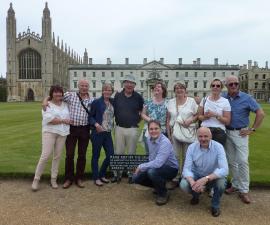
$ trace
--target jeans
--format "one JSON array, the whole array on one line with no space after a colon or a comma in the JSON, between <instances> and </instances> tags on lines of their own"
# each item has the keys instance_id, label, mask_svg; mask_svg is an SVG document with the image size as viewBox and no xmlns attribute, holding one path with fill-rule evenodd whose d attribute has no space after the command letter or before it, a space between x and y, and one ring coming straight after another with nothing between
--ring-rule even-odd
<instances>
[{"instance_id":1,"label":"jeans","mask_svg":"<svg viewBox=\"0 0 270 225\"><path fill-rule=\"evenodd\" d=\"M86 126L70 126L70 133L67 137L66 142L66 150L65 171L65 180L69 180L72 182L74 179L74 162L75 150L77 142L78 142L78 155L76 167L76 175L75 180L82 179L84 174L85 167L86 161L86 153L89 142L89 136L90 128L87 124Z\"/></svg>"},{"instance_id":2,"label":"jeans","mask_svg":"<svg viewBox=\"0 0 270 225\"><path fill-rule=\"evenodd\" d=\"M93 176L93 180L96 180L100 178L105 177L106 171L109 165L110 161L110 156L113 155L114 151L112 139L111 132L105 132L97 133L96 130L93 130L90 136L90 137L92 144L92 158L91 163ZM103 147L106 155L99 172L98 160L99 162L100 152L102 147Z\"/></svg>"},{"instance_id":3,"label":"jeans","mask_svg":"<svg viewBox=\"0 0 270 225\"><path fill-rule=\"evenodd\" d=\"M216 179L211 181L206 184L206 189L210 189L213 188L214 192L213 197L211 201L211 206L216 209L220 207L220 201L221 197L224 192L226 184L226 178L218 178ZM182 190L187 193L191 193L193 197L198 199L200 195L200 193L198 193L192 190L190 185L188 181L184 178L183 178L180 183L180 185L179 185ZM197 177L193 180L197 180L201 178L202 177Z\"/></svg>"},{"instance_id":4,"label":"jeans","mask_svg":"<svg viewBox=\"0 0 270 225\"><path fill-rule=\"evenodd\" d=\"M152 168L148 169L145 171L141 171L137 174L134 174L132 180L135 183L140 184L145 186L154 187L155 190L159 196L163 196L166 195L167 191L166 186L166 181L172 179L177 175L178 169L174 168L165 165L159 168Z\"/></svg>"}]
</instances>

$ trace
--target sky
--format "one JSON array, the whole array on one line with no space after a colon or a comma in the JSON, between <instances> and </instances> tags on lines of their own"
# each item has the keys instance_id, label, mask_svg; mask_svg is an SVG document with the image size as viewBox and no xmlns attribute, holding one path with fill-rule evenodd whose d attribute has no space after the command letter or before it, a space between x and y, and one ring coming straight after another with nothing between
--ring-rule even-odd
<instances>
[{"instance_id":1,"label":"sky","mask_svg":"<svg viewBox=\"0 0 270 225\"><path fill-rule=\"evenodd\" d=\"M192 64L193 60L201 58L201 64L214 64L214 58L219 58L219 64L244 65L250 60L257 61L260 67L265 67L265 61L270 61L270 31L269 27L270 19L270 0L264 0L131 0L78 0L74 1L68 0L47 0L52 20L52 31L72 49L82 56L86 47L89 58L93 58L93 63L106 63L106 58L111 58L112 63L124 63L125 58L129 58L130 63L142 63L144 58L151 60L163 58L165 63L178 63L178 58L183 58L183 64ZM29 26L31 31L41 34L41 22L42 14L46 0L12 0L13 6L17 23L17 33L26 31ZM0 0L0 76L6 77L6 15L11 1L5 0Z\"/></svg>"}]
</instances>

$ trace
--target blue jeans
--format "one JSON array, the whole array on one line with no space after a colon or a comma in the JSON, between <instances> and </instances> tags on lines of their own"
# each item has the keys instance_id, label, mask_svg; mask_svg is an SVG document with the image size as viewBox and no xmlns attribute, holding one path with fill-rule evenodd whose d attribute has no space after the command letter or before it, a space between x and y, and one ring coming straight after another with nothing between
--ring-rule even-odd
<instances>
[{"instance_id":1,"label":"blue jeans","mask_svg":"<svg viewBox=\"0 0 270 225\"><path fill-rule=\"evenodd\" d=\"M152 168L145 171L142 171L137 174L134 174L132 179L134 183L140 184L145 186L154 187L155 190L159 196L163 196L166 195L167 191L166 186L166 181L172 179L177 175L178 169L174 168L165 165L159 168Z\"/></svg>"},{"instance_id":2,"label":"blue jeans","mask_svg":"<svg viewBox=\"0 0 270 225\"><path fill-rule=\"evenodd\" d=\"M93 130L90 136L90 137L92 144L92 157L91 164L93 176L93 180L96 180L105 176L107 168L108 168L110 161L110 156L114 154L113 142L112 141L111 132L104 132L98 133L94 130ZM104 148L105 154L106 155L99 172L98 160L99 162L100 152L102 147Z\"/></svg>"},{"instance_id":3,"label":"blue jeans","mask_svg":"<svg viewBox=\"0 0 270 225\"><path fill-rule=\"evenodd\" d=\"M226 178L218 178L216 179L211 181L206 184L206 188L209 189L213 188L214 192L213 197L211 202L211 206L214 208L219 208L220 206L220 201L221 197L224 192L226 184ZM179 185L182 190L187 193L191 193L194 199L195 198L199 198L200 193L195 192L192 190L190 185L188 181L184 178L183 178L180 183L180 185ZM197 180L201 178L202 177L197 177L193 180Z\"/></svg>"}]
</instances>

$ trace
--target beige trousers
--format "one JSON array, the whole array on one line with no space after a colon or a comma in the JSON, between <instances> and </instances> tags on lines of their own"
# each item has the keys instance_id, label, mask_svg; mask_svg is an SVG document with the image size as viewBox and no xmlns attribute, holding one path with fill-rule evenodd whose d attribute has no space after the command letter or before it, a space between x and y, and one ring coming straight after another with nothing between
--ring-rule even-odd
<instances>
[{"instance_id":1,"label":"beige trousers","mask_svg":"<svg viewBox=\"0 0 270 225\"><path fill-rule=\"evenodd\" d=\"M184 164L185 160L186 154L187 149L190 144L190 143L181 142L176 139L177 138L172 137L173 146L175 153L177 159L179 164L179 168L177 178L180 178L183 171Z\"/></svg>"},{"instance_id":2,"label":"beige trousers","mask_svg":"<svg viewBox=\"0 0 270 225\"><path fill-rule=\"evenodd\" d=\"M40 180L40 178L43 172L47 162L53 152L53 156L51 170L51 178L57 178L58 173L58 169L62 153L66 138L66 136L62 136L58 134L47 132L43 132L42 135L42 151L35 173L35 177L33 178Z\"/></svg>"},{"instance_id":3,"label":"beige trousers","mask_svg":"<svg viewBox=\"0 0 270 225\"><path fill-rule=\"evenodd\" d=\"M138 140L139 135L138 128L125 128L117 126L116 125L115 132L115 154L125 154L125 150L127 149L127 154L136 154L136 148Z\"/></svg>"}]
</instances>

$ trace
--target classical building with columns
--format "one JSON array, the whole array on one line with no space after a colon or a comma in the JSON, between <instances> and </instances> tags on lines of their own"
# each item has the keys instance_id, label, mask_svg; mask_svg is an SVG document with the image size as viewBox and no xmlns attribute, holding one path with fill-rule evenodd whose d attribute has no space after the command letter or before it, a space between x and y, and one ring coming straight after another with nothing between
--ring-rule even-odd
<instances>
[{"instance_id":1,"label":"classical building with columns","mask_svg":"<svg viewBox=\"0 0 270 225\"><path fill-rule=\"evenodd\" d=\"M270 102L270 70L268 67L268 61L266 61L265 65L266 66L261 68L259 67L257 62L252 63L252 60L248 60L248 65L243 65L239 73L240 87L241 90L251 95L258 101L266 101Z\"/></svg>"},{"instance_id":2,"label":"classical building with columns","mask_svg":"<svg viewBox=\"0 0 270 225\"><path fill-rule=\"evenodd\" d=\"M155 82L159 80L163 81L166 85L168 90L168 97L170 98L174 96L173 87L176 82L181 82L186 84L189 96L198 96L202 97L208 95L210 91L210 82L216 78L223 80L228 76L232 74L238 76L240 67L237 65L219 64L218 57L214 59L213 64L202 64L200 58L198 58L190 64L184 64L182 58L178 58L178 64L171 64L165 63L164 57L157 60L147 61L147 58L144 58L142 64L134 64L130 63L129 58L125 58L124 64L113 64L110 58L107 58L106 64L93 64L93 59L88 57L87 51L85 51L83 59L83 64L77 65L71 65L68 67L70 79L70 89L75 91L78 90L78 81L81 79L87 79L90 84L90 90L93 96L97 97L101 95L101 88L103 83L108 82L112 83L116 91L120 91L123 86L123 80L126 74L132 74L135 76L137 84L135 89L146 99L151 97L151 90Z\"/></svg>"},{"instance_id":3,"label":"classical building with columns","mask_svg":"<svg viewBox=\"0 0 270 225\"><path fill-rule=\"evenodd\" d=\"M71 64L75 65L80 63L81 58L61 41L60 45L59 37L55 41L54 33L52 33L52 23L47 2L43 11L42 24L42 32L41 36L35 32L31 32L29 28L25 32L17 34L15 12L11 3L7 13L6 24L6 54L7 70L6 75L7 81L8 101L37 101L42 100L44 96L48 95L49 88L53 84L58 84L62 86L66 89L69 89L68 65Z\"/></svg>"}]
</instances>

